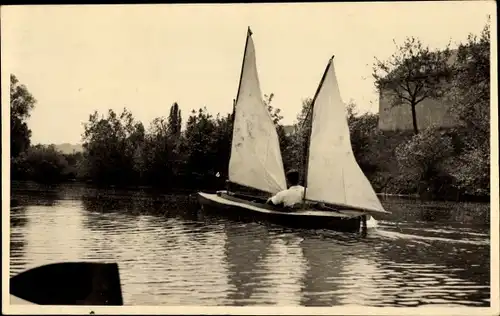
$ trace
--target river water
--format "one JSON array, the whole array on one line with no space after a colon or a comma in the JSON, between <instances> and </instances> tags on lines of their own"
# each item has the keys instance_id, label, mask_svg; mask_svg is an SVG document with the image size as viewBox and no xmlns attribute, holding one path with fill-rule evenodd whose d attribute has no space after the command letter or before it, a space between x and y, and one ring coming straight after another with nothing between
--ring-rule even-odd
<instances>
[{"instance_id":1,"label":"river water","mask_svg":"<svg viewBox=\"0 0 500 316\"><path fill-rule=\"evenodd\" d=\"M349 304L371 306L401 306L410 307L431 304L474 306L490 306L490 273L489 204L429 202L397 199L382 199L384 206L394 214L377 220L377 226L369 231L366 237L323 230L298 230L262 223L243 223L201 214L188 195L171 195L141 191L98 190L76 185L68 185L50 188L24 184L12 187L12 196L21 205L11 211L10 271L11 275L42 264L80 260L119 263L125 305L222 305L235 306L268 305L336 306Z\"/></svg>"}]
</instances>

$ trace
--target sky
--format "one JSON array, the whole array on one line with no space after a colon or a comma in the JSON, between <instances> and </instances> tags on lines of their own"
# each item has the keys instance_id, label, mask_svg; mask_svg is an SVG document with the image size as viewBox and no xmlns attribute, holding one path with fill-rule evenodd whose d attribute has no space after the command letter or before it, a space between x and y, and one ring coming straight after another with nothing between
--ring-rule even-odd
<instances>
[{"instance_id":1,"label":"sky","mask_svg":"<svg viewBox=\"0 0 500 316\"><path fill-rule=\"evenodd\" d=\"M125 107L147 127L155 117L167 116L173 101L178 103L185 123L191 110L206 106L210 113L229 114L237 92L247 28L252 29L261 89L264 94L274 93L273 106L281 108L284 125L293 123L301 107L302 99L313 97L330 56L335 55L335 68L343 101L355 101L360 112L378 112L378 98L371 75L374 58L387 59L395 50L394 41L399 44L408 36L415 36L431 48L443 48L451 41L452 47L464 41L470 33L480 34L489 14L495 15L495 2L444 2L271 4L191 5L118 5L28 6L2 7L2 79L5 72L14 73L38 101L27 124L32 129L32 143L80 143L84 123L94 111L105 114L109 108L119 112Z\"/></svg>"}]
</instances>

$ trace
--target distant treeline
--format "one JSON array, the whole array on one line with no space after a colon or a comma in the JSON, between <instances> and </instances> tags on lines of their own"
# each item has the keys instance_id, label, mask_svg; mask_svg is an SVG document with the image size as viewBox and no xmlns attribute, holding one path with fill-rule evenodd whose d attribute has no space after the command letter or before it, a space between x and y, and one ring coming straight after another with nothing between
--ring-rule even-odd
<instances>
[{"instance_id":1,"label":"distant treeline","mask_svg":"<svg viewBox=\"0 0 500 316\"><path fill-rule=\"evenodd\" d=\"M348 119L352 146L356 159L377 192L427 195L432 198L488 197L490 190L490 139L490 41L488 24L480 36L472 36L458 48L458 57L454 65L447 66L448 51L431 52L416 39L410 38L385 62L377 61L374 66L374 76L377 89L394 90L394 106L409 106L413 109L422 100L428 97L446 97L453 105L450 115L455 115L460 125L451 129L430 128L420 131L414 119L414 129L410 131L383 132L378 129L378 114L356 114L356 104L348 103ZM191 111L185 129L181 129L181 112L177 103L172 105L168 116L154 119L147 128L126 109L119 113L109 110L105 116L96 112L91 114L82 134L83 153L63 154L51 146L30 144L31 132L25 122L37 101L21 83L11 74L11 176L13 180L33 180L38 182L51 183L73 180L91 182L96 185L136 186L140 185L189 190L222 188L227 175L232 135L232 115L211 115L205 108ZM285 169L298 168L303 175L304 146L308 133L306 121L311 99L304 100L293 131L287 134L281 122L280 110L271 106L273 94L263 96L277 127ZM443 80L447 80L450 84L441 94Z\"/></svg>"}]
</instances>

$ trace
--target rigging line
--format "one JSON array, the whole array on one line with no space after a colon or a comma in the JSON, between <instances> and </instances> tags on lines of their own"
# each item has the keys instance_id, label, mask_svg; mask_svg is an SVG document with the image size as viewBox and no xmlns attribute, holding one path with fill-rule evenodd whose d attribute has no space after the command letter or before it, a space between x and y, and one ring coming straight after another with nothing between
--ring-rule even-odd
<instances>
[{"instance_id":1,"label":"rigging line","mask_svg":"<svg viewBox=\"0 0 500 316\"><path fill-rule=\"evenodd\" d=\"M344 194L344 203L347 204L347 196L345 184L344 172L344 168L342 167L341 166L342 178L342 183Z\"/></svg>"}]
</instances>

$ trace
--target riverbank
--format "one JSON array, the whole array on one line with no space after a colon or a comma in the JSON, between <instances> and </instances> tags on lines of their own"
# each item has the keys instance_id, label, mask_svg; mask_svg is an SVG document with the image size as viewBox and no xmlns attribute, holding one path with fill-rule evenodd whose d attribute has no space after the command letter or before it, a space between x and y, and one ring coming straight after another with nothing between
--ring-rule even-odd
<instances>
[{"instance_id":1,"label":"riverbank","mask_svg":"<svg viewBox=\"0 0 500 316\"><path fill-rule=\"evenodd\" d=\"M11 181L11 190L19 192L56 192L60 190L72 192L88 193L93 192L97 194L101 192L108 195L129 195L133 192L142 192L154 195L184 195L188 196L197 192L202 191L213 193L224 188L223 187L201 188L192 189L169 187L170 188L141 185L143 186L124 185L120 186L114 185L102 185L98 186L91 183L80 181L68 181L55 184L42 184L32 181ZM489 197L486 198L470 197L465 196L458 200L454 199L434 199L426 195L410 194L395 194L382 192L377 194L381 200L394 198L406 200L428 201L459 202L490 203Z\"/></svg>"}]
</instances>

